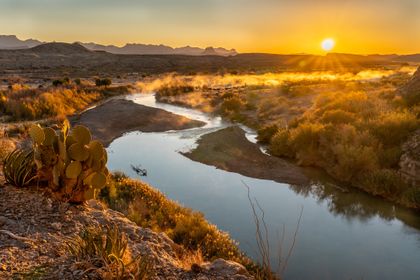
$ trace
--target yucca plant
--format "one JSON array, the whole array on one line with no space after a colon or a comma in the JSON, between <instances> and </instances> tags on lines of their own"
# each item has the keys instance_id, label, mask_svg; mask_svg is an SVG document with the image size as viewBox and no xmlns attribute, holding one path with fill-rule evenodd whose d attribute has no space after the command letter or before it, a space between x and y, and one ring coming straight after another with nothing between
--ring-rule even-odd
<instances>
[{"instance_id":1,"label":"yucca plant","mask_svg":"<svg viewBox=\"0 0 420 280\"><path fill-rule=\"evenodd\" d=\"M76 258L78 262L85 262L99 269L106 279L147 279L151 275L151 271L149 263L144 257L139 256L133 259L129 259L127 236L120 231L119 227L115 224L111 224L102 228L88 227L82 230L79 235L72 239L68 240L67 244L70 254Z\"/></svg>"},{"instance_id":2,"label":"yucca plant","mask_svg":"<svg viewBox=\"0 0 420 280\"><path fill-rule=\"evenodd\" d=\"M30 185L35 180L36 176L36 168L33 159L33 150L28 150L16 149L8 154L4 160L3 165L3 171L6 182L14 186L19 187L24 187Z\"/></svg>"}]
</instances>

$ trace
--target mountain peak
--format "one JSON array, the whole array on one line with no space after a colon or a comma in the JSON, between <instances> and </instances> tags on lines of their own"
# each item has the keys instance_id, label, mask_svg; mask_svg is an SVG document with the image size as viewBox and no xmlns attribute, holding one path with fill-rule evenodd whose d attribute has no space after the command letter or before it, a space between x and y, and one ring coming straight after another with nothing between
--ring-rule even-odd
<instances>
[{"instance_id":1,"label":"mountain peak","mask_svg":"<svg viewBox=\"0 0 420 280\"><path fill-rule=\"evenodd\" d=\"M212 47L208 47L203 51L202 55L218 55L218 54L214 48Z\"/></svg>"},{"instance_id":2,"label":"mountain peak","mask_svg":"<svg viewBox=\"0 0 420 280\"><path fill-rule=\"evenodd\" d=\"M0 35L0 49L21 49L30 48L35 46L41 44L41 42L33 39L21 40L15 35Z\"/></svg>"},{"instance_id":3,"label":"mountain peak","mask_svg":"<svg viewBox=\"0 0 420 280\"><path fill-rule=\"evenodd\" d=\"M78 43L68 44L70 43L63 43L53 42L51 43L47 43L36 46L30 49L32 50L32 51L40 53L47 53L66 54L75 54L92 52L86 48Z\"/></svg>"}]
</instances>

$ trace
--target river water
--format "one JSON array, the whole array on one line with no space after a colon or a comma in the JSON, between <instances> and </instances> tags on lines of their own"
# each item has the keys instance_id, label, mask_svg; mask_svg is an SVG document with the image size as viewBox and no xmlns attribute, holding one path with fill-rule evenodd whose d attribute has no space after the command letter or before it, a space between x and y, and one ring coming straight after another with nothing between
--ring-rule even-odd
<instances>
[{"instance_id":1,"label":"river water","mask_svg":"<svg viewBox=\"0 0 420 280\"><path fill-rule=\"evenodd\" d=\"M300 214L303 208L303 213L295 240L295 244L283 275L287 279L420 279L420 213L396 206L358 191L348 191L318 177L308 186L296 186L247 177L193 161L183 156L178 152L192 149L197 139L204 134L229 126L218 117L213 117L194 110L156 102L153 95L138 95L126 97L137 103L162 109L194 119L205 121L207 126L180 131L171 131L160 133L148 133L136 132L128 133L112 142L108 149L110 169L122 171L131 177L139 178L129 165L140 165L148 171L147 176L140 179L161 190L166 196L188 207L202 212L208 220L229 233L240 244L240 248L255 260L259 258L255 236L255 226L244 182L250 187L251 196L256 198L263 209L270 234L269 238L272 250L272 262L277 263L279 243L281 243L283 264L293 241ZM248 129L247 138L251 141L255 141L255 133ZM284 241L280 242L283 229L285 234Z\"/></svg>"}]
</instances>

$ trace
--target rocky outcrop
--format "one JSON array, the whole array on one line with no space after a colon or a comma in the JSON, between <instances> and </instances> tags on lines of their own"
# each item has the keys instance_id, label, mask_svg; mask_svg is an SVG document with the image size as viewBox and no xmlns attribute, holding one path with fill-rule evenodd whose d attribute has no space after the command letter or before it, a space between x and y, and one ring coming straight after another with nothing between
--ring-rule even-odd
<instances>
[{"instance_id":1,"label":"rocky outcrop","mask_svg":"<svg viewBox=\"0 0 420 280\"><path fill-rule=\"evenodd\" d=\"M112 224L116 224L127 235L129 252L133 256L146 256L152 265L155 273L152 279L253 279L242 265L237 263L220 259L210 262L193 265L192 269L186 269L181 265L182 257L186 252L163 233L156 233L149 229L139 227L128 219L121 213L108 209L99 202L92 200L82 206L77 206L60 202L34 191L0 186L0 279L24 279L18 277L26 276L28 280L36 276L36 279L97 279L93 271L87 271L79 268L72 258L68 256L68 250L65 243L68 238L76 235L87 226L97 227Z\"/></svg>"},{"instance_id":2,"label":"rocky outcrop","mask_svg":"<svg viewBox=\"0 0 420 280\"><path fill-rule=\"evenodd\" d=\"M409 82L403 86L398 90L398 94L400 94L409 105L415 105L419 103L420 101L420 66L415 73L413 75Z\"/></svg>"},{"instance_id":3,"label":"rocky outcrop","mask_svg":"<svg viewBox=\"0 0 420 280\"><path fill-rule=\"evenodd\" d=\"M400 165L400 170L402 175L407 182L411 185L420 187L420 129L413 134L403 146L403 154L401 157L399 165Z\"/></svg>"}]
</instances>

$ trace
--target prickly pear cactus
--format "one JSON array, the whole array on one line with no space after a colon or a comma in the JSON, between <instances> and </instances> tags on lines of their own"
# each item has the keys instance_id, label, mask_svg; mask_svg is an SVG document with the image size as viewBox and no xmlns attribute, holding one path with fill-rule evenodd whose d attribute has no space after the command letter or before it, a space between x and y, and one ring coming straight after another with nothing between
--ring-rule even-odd
<instances>
[{"instance_id":1,"label":"prickly pear cactus","mask_svg":"<svg viewBox=\"0 0 420 280\"><path fill-rule=\"evenodd\" d=\"M102 144L98 141L92 139L89 129L83 126L77 125L71 131L68 121L65 121L61 130L56 131L51 128L43 128L38 125L32 125L29 131L29 133L33 141L34 157L34 161L37 167L38 177L48 182L49 187L63 200L75 203L80 203L84 201L95 197L96 193L105 186L109 172L106 167L107 159L107 153Z\"/></svg>"}]
</instances>

